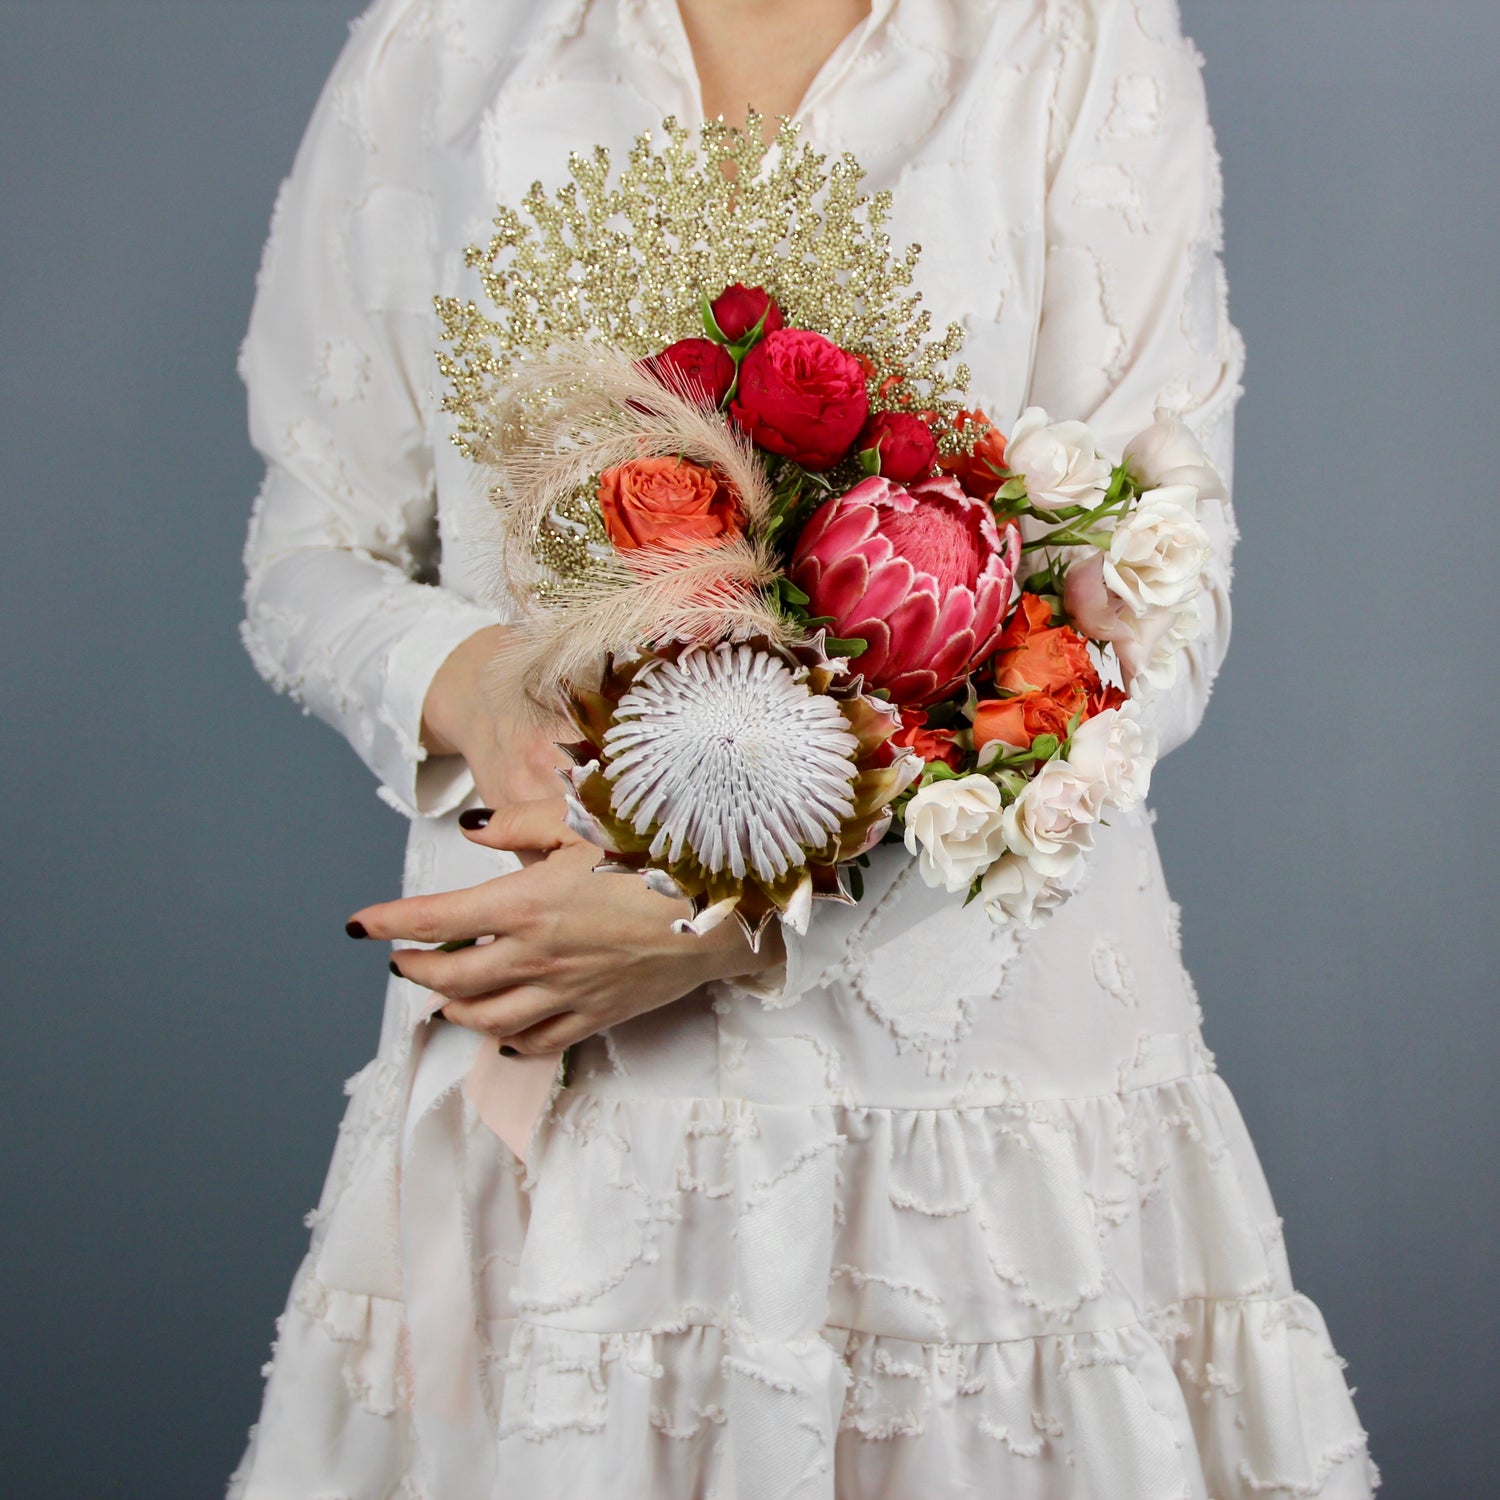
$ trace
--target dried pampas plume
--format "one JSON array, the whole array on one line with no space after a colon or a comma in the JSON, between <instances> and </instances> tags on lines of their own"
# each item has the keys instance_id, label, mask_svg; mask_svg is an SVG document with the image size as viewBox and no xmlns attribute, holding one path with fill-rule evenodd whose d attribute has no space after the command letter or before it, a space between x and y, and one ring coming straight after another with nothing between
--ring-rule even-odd
<instances>
[{"instance_id":1,"label":"dried pampas plume","mask_svg":"<svg viewBox=\"0 0 1500 1500\"><path fill-rule=\"evenodd\" d=\"M567 344L517 368L515 380L496 398L485 457L499 478L490 493L503 525L502 567L507 590L526 610L517 630L492 665L487 690L505 703L520 695L535 707L550 711L560 696L594 686L607 654L674 639L710 641L760 635L783 641L795 634L764 595L780 571L770 549L758 539L772 515L773 497L764 469L749 441L669 366L658 377L615 351L592 344ZM558 509L603 470L633 459L675 455L718 471L737 493L749 535L687 550L641 549L548 578L546 553L538 544ZM536 604L536 584L545 579L545 605Z\"/></svg>"}]
</instances>

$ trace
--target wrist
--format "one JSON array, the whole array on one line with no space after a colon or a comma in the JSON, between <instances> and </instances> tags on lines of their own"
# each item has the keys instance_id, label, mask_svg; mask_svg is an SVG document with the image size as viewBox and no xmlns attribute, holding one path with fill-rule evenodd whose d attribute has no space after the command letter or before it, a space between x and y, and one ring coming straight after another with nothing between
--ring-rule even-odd
<instances>
[{"instance_id":1,"label":"wrist","mask_svg":"<svg viewBox=\"0 0 1500 1500\"><path fill-rule=\"evenodd\" d=\"M737 921L730 919L717 928L722 948L713 978L729 981L747 978L769 971L785 962L786 952L781 923L773 918L762 934L758 949L753 949Z\"/></svg>"},{"instance_id":2,"label":"wrist","mask_svg":"<svg viewBox=\"0 0 1500 1500\"><path fill-rule=\"evenodd\" d=\"M421 743L431 756L459 754L471 759L476 739L487 730L492 736L493 728L482 691L483 671L504 641L510 627L498 624L482 629L464 640L449 653L432 678L424 697L421 726Z\"/></svg>"}]
</instances>

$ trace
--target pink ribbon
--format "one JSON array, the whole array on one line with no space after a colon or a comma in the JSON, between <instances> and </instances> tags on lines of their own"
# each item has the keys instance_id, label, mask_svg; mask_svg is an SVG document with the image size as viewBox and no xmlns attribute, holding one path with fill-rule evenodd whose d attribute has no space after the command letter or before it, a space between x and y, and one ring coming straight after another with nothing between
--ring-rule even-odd
<instances>
[{"instance_id":1,"label":"pink ribbon","mask_svg":"<svg viewBox=\"0 0 1500 1500\"><path fill-rule=\"evenodd\" d=\"M563 1054L559 1051L510 1058L501 1055L494 1040L485 1037L477 1051L464 1082L464 1091L487 1126L525 1163L532 1130L548 1102Z\"/></svg>"}]
</instances>

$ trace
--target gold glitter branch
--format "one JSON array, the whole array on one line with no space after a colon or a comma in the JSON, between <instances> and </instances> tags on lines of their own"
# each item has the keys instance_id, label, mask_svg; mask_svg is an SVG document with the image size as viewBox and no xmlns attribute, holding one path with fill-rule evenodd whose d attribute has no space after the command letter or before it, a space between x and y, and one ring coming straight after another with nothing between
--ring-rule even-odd
<instances>
[{"instance_id":1,"label":"gold glitter branch","mask_svg":"<svg viewBox=\"0 0 1500 1500\"><path fill-rule=\"evenodd\" d=\"M933 412L940 445L949 452L966 445L954 429L969 371L962 365L947 369L961 347L961 329L952 324L940 338L930 338L931 320L911 286L920 246L895 256L887 232L890 194L860 195L863 171L849 153L831 162L799 140L799 127L785 117L769 147L763 142L760 117L751 115L743 132L713 120L702 125L697 146L675 118L664 121L665 144L653 150L651 131L638 137L612 187L610 154L602 147L569 156L571 179L550 196L535 182L517 211L501 206L489 245L467 247L467 264L478 267L490 313L457 298L434 299L448 346L437 357L451 388L442 405L456 416L455 442L472 460L499 467L508 442L501 425L524 420L524 411L496 402L519 360L542 357L555 344L595 341L631 358L646 356L683 337L701 334L700 301L734 282L763 286L781 303L790 324L813 329L870 361L872 409L910 408Z\"/></svg>"}]
</instances>

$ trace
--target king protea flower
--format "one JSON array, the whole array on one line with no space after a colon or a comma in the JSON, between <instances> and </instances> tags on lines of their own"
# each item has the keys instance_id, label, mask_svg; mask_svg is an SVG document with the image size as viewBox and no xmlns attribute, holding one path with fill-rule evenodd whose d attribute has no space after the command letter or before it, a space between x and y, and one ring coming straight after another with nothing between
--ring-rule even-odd
<instances>
[{"instance_id":1,"label":"king protea flower","mask_svg":"<svg viewBox=\"0 0 1500 1500\"><path fill-rule=\"evenodd\" d=\"M809 520L798 541L790 567L791 580L809 595L811 614L830 618L833 635L867 641L854 665L872 688L884 689L900 707L927 707L954 693L974 667L991 653L1011 602L1020 554L1020 537L1012 525L1000 530L989 505L969 497L952 478L927 479L905 487L875 475L823 504Z\"/></svg>"},{"instance_id":2,"label":"king protea flower","mask_svg":"<svg viewBox=\"0 0 1500 1500\"><path fill-rule=\"evenodd\" d=\"M891 704L866 696L841 662L827 659L817 640L785 646L760 638L707 645L679 642L611 659L599 691L578 693L568 705L583 742L570 746L569 824L613 856L602 868L640 872L657 892L691 901L694 915L679 926L702 934L734 915L755 947L773 914L798 932L805 931L814 896L850 901L838 868L880 842L892 819L891 803L922 772L919 758L886 745L900 722Z\"/></svg>"}]
</instances>

